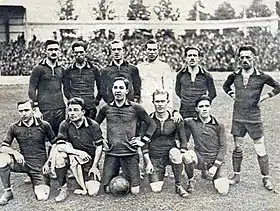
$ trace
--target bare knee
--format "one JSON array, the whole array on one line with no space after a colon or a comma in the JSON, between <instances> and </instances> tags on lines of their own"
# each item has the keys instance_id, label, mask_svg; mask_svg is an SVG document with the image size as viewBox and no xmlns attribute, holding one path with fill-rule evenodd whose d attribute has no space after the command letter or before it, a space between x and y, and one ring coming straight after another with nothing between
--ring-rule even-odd
<instances>
[{"instance_id":1,"label":"bare knee","mask_svg":"<svg viewBox=\"0 0 280 211\"><path fill-rule=\"evenodd\" d=\"M169 152L169 158L171 162L175 164L179 164L182 163L182 158L180 150L177 148L172 148Z\"/></svg>"},{"instance_id":2,"label":"bare knee","mask_svg":"<svg viewBox=\"0 0 280 211\"><path fill-rule=\"evenodd\" d=\"M182 154L183 161L185 164L196 163L197 163L197 158L196 154L193 150L189 150Z\"/></svg>"},{"instance_id":3,"label":"bare knee","mask_svg":"<svg viewBox=\"0 0 280 211\"><path fill-rule=\"evenodd\" d=\"M60 168L65 167L67 158L68 157L66 153L64 152L59 152L56 154L55 161L55 166L56 168Z\"/></svg>"},{"instance_id":4,"label":"bare knee","mask_svg":"<svg viewBox=\"0 0 280 211\"><path fill-rule=\"evenodd\" d=\"M42 201L44 201L48 199L49 198L50 188L49 186L45 185L38 185L34 187L34 191L37 198L37 200Z\"/></svg>"},{"instance_id":5,"label":"bare knee","mask_svg":"<svg viewBox=\"0 0 280 211\"><path fill-rule=\"evenodd\" d=\"M136 195L138 195L140 192L140 186L134 186L136 187L131 187L131 194Z\"/></svg>"},{"instance_id":6,"label":"bare knee","mask_svg":"<svg viewBox=\"0 0 280 211\"><path fill-rule=\"evenodd\" d=\"M151 190L154 192L160 192L162 189L163 185L163 181L157 181L159 182L154 182L150 183Z\"/></svg>"},{"instance_id":7,"label":"bare knee","mask_svg":"<svg viewBox=\"0 0 280 211\"><path fill-rule=\"evenodd\" d=\"M261 156L265 156L266 154L265 144L264 141L264 137L260 137L262 138L256 139L254 141L254 147L257 154L257 155Z\"/></svg>"},{"instance_id":8,"label":"bare knee","mask_svg":"<svg viewBox=\"0 0 280 211\"><path fill-rule=\"evenodd\" d=\"M90 181L86 181L85 184L88 191L88 194L91 196L96 196L98 194L100 187L100 182L93 180L88 180Z\"/></svg>"},{"instance_id":9,"label":"bare knee","mask_svg":"<svg viewBox=\"0 0 280 211\"><path fill-rule=\"evenodd\" d=\"M6 166L11 164L11 156L7 153L0 153L0 168L2 168Z\"/></svg>"},{"instance_id":10,"label":"bare knee","mask_svg":"<svg viewBox=\"0 0 280 211\"><path fill-rule=\"evenodd\" d=\"M240 137L234 136L234 139L235 151L240 152L243 150L243 137Z\"/></svg>"}]
</instances>

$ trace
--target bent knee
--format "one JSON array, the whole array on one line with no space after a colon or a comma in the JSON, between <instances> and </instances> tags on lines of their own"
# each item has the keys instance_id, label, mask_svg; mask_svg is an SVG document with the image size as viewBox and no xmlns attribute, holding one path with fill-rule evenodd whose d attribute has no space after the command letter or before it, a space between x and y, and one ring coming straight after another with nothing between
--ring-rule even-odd
<instances>
[{"instance_id":1,"label":"bent knee","mask_svg":"<svg viewBox=\"0 0 280 211\"><path fill-rule=\"evenodd\" d=\"M197 158L196 154L193 150L189 150L187 151L184 153L183 153L182 157L185 164L189 164L195 162L193 163L197 163Z\"/></svg>"},{"instance_id":2,"label":"bent knee","mask_svg":"<svg viewBox=\"0 0 280 211\"><path fill-rule=\"evenodd\" d=\"M50 191L50 187L46 185L36 185L38 186L34 186L34 191L37 198L37 200L41 201L45 201L46 200L49 198Z\"/></svg>"},{"instance_id":3,"label":"bent knee","mask_svg":"<svg viewBox=\"0 0 280 211\"><path fill-rule=\"evenodd\" d=\"M86 182L85 183L86 187L88 191L88 194L91 196L96 196L98 194L100 187L100 182L94 180L90 180Z\"/></svg>"},{"instance_id":4,"label":"bent knee","mask_svg":"<svg viewBox=\"0 0 280 211\"><path fill-rule=\"evenodd\" d=\"M68 157L67 153L63 152L59 152L56 154L55 161L55 165L56 163L55 167L58 168L64 167L66 165L67 157Z\"/></svg>"},{"instance_id":5,"label":"bent knee","mask_svg":"<svg viewBox=\"0 0 280 211\"><path fill-rule=\"evenodd\" d=\"M157 181L159 182L154 182L150 183L151 190L154 192L160 192L162 189L163 185L163 181Z\"/></svg>"},{"instance_id":6,"label":"bent knee","mask_svg":"<svg viewBox=\"0 0 280 211\"><path fill-rule=\"evenodd\" d=\"M136 187L131 187L131 194L136 195L138 195L140 192L140 186L134 186Z\"/></svg>"},{"instance_id":7,"label":"bent knee","mask_svg":"<svg viewBox=\"0 0 280 211\"><path fill-rule=\"evenodd\" d=\"M180 150L177 148L172 148L169 152L169 158L171 162L175 164L179 164L182 163L182 158Z\"/></svg>"},{"instance_id":8,"label":"bent knee","mask_svg":"<svg viewBox=\"0 0 280 211\"><path fill-rule=\"evenodd\" d=\"M12 159L10 155L7 153L0 153L0 168L4 167L11 164L12 160L10 159Z\"/></svg>"}]
</instances>

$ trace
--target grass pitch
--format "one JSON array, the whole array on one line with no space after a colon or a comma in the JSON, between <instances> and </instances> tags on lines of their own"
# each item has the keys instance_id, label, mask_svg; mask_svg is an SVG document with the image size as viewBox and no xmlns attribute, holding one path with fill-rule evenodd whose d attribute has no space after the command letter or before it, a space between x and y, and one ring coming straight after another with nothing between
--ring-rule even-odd
<instances>
[{"instance_id":1,"label":"grass pitch","mask_svg":"<svg viewBox=\"0 0 280 211\"><path fill-rule=\"evenodd\" d=\"M220 196L214 189L211 182L200 178L200 172L196 171L196 176L197 182L194 194L191 195L189 199L183 199L175 194L173 180L169 178L166 179L162 192L157 194L150 191L147 180L143 180L141 186L141 194L135 197L130 195L123 197L116 197L102 193L95 197L83 196L78 196L73 194L75 183L72 179L69 184L70 194L68 199L64 202L59 204L55 203L54 199L58 193L57 188L57 181L52 181L50 199L45 202L40 202L36 201L31 185L24 184L25 175L12 173L11 181L14 193L14 200L10 201L8 205L0 208L0 210L6 211L19 210L23 211L38 210L63 210L67 211L78 210L102 210L106 211L115 210L119 211L126 210L140 211L149 210L155 211L160 210L170 211L175 210L223 211L238 210L242 211L265 210L276 211L280 210L280 194L276 194L265 190L262 185L260 173L252 142L246 135L244 146L244 159L242 167L242 182L235 186L231 186L228 196ZM270 161L271 177L272 175L276 190L280 190L280 156L279 152L280 144L279 140L280 122L280 97L277 96L262 103L262 114L264 121L266 146ZM27 99L27 85L21 85L19 86L4 86L0 87L0 103L1 107L0 118L0 129L1 139L3 139L10 123L14 122L18 119L18 115L16 111L16 103L20 100ZM232 113L232 101L229 97L225 95L221 88L222 82L217 80L216 84L218 97L214 100L212 113L222 122L225 124L227 136L228 146L226 161L229 176L231 173L231 166L232 138L230 134L231 119ZM0 184L0 194L3 194L3 186Z\"/></svg>"}]
</instances>

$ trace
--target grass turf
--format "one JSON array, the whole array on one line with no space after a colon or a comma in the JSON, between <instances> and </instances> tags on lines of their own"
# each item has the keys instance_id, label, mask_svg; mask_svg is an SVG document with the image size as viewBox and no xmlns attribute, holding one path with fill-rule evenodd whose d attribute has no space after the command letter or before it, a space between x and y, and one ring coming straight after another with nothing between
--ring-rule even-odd
<instances>
[{"instance_id":1,"label":"grass turf","mask_svg":"<svg viewBox=\"0 0 280 211\"><path fill-rule=\"evenodd\" d=\"M260 173L252 141L246 136L244 144L244 159L242 167L242 182L235 186L231 186L228 196L220 196L214 189L211 182L200 178L200 173L196 170L196 177L197 181L194 194L187 199L183 199L175 194L173 180L169 178L166 178L162 193L151 193L146 179L142 181L140 195L135 197L130 195L123 197L116 197L102 193L95 197L83 196L78 196L73 194L75 183L72 179L69 183L70 192L69 197L65 202L57 204L54 199L58 193L57 188L57 181L52 181L50 199L45 202L40 202L36 201L31 185L24 184L25 174L12 174L11 180L14 193L14 200L10 201L8 205L0 208L0 210L6 211L17 210L63 210L67 211L74 210L127 210L169 210L219 210L223 211L234 210L280 210L280 195L265 190L262 185ZM262 103L261 107L264 121L266 146L270 160L271 173L276 189L280 189L280 162L278 149L280 148L280 143L278 140L278 134L280 130L280 109L278 105L280 104L280 97L277 96ZM0 87L0 100L1 108L0 117L2 121L0 123L0 131L1 139L3 139L10 124L18 119L18 115L16 111L16 102L27 98L27 85L20 85L18 86L4 86ZM222 122L225 124L227 136L228 146L226 161L226 165L228 169L228 173L231 174L231 164L232 140L230 132L232 109L232 100L224 94L221 88L222 82L217 80L216 84L218 97L214 100L212 113ZM3 186L0 184L0 193L3 193Z\"/></svg>"}]
</instances>

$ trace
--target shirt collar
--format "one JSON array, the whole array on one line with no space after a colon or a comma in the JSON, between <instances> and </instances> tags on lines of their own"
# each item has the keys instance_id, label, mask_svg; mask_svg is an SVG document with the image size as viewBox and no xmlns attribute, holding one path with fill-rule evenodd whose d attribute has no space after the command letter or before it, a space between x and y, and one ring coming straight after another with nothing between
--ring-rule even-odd
<instances>
[{"instance_id":1,"label":"shirt collar","mask_svg":"<svg viewBox=\"0 0 280 211\"><path fill-rule=\"evenodd\" d=\"M208 123L205 124L208 124L217 125L218 123L216 119L212 116L211 117L210 115L211 119ZM192 118L196 121L202 122L200 118L198 116L196 117Z\"/></svg>"},{"instance_id":2,"label":"shirt collar","mask_svg":"<svg viewBox=\"0 0 280 211\"><path fill-rule=\"evenodd\" d=\"M47 58L43 59L39 64L45 66L47 66L51 68L47 63L46 60L47 62ZM55 67L61 66L61 64L57 61L56 60Z\"/></svg>"},{"instance_id":3,"label":"shirt collar","mask_svg":"<svg viewBox=\"0 0 280 211\"><path fill-rule=\"evenodd\" d=\"M198 73L203 74L205 74L205 70L200 66L198 66L199 69ZM189 72L190 73L188 69L188 66L184 66L186 67L182 69L182 72Z\"/></svg>"},{"instance_id":4,"label":"shirt collar","mask_svg":"<svg viewBox=\"0 0 280 211\"><path fill-rule=\"evenodd\" d=\"M254 69L254 70L251 75L257 75L257 76L261 75L261 72L255 68ZM242 68L240 68L236 70L235 73L238 74L242 74L243 73Z\"/></svg>"},{"instance_id":5,"label":"shirt collar","mask_svg":"<svg viewBox=\"0 0 280 211\"><path fill-rule=\"evenodd\" d=\"M156 112L152 112L150 115L151 118L154 119L158 119L156 116ZM168 114L168 118L166 119L171 119L171 117L172 117L170 112L168 111L167 110Z\"/></svg>"},{"instance_id":6,"label":"shirt collar","mask_svg":"<svg viewBox=\"0 0 280 211\"><path fill-rule=\"evenodd\" d=\"M131 101L127 100L126 99L125 103L120 107L129 106L131 105ZM117 106L115 101L111 101L113 102L109 103L110 106L119 107Z\"/></svg>"},{"instance_id":7,"label":"shirt collar","mask_svg":"<svg viewBox=\"0 0 280 211\"><path fill-rule=\"evenodd\" d=\"M91 68L91 65L87 60L86 63L82 68L82 69L86 68L90 69L88 68ZM71 66L71 69L78 68L77 66L77 62L75 61L71 64L70 68Z\"/></svg>"},{"instance_id":8,"label":"shirt collar","mask_svg":"<svg viewBox=\"0 0 280 211\"><path fill-rule=\"evenodd\" d=\"M109 65L112 66L119 66L117 65L116 64L115 60L112 60ZM128 63L127 61L123 59L123 61L120 65L120 66L125 65L129 64Z\"/></svg>"},{"instance_id":9,"label":"shirt collar","mask_svg":"<svg viewBox=\"0 0 280 211\"><path fill-rule=\"evenodd\" d=\"M38 121L40 120L34 117L33 118L33 122L30 126L30 127L36 125L34 126L39 126L41 122ZM19 127L23 126L27 127L27 125L21 120L20 119L17 123L17 124Z\"/></svg>"},{"instance_id":10,"label":"shirt collar","mask_svg":"<svg viewBox=\"0 0 280 211\"><path fill-rule=\"evenodd\" d=\"M83 123L77 128L86 127L86 128L89 127L89 123L86 117L84 115L83 117ZM70 120L68 121L72 124L75 124Z\"/></svg>"}]
</instances>

